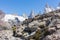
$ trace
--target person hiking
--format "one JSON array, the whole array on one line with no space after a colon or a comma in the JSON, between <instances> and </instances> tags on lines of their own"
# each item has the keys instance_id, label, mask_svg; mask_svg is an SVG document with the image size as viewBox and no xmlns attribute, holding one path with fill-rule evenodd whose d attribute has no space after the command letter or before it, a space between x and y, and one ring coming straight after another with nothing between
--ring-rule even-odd
<instances>
[{"instance_id":1,"label":"person hiking","mask_svg":"<svg viewBox=\"0 0 60 40\"><path fill-rule=\"evenodd\" d=\"M17 28L15 24L12 28L13 32L13 36L16 36L17 32L16 34L17 29L16 31Z\"/></svg>"}]
</instances>

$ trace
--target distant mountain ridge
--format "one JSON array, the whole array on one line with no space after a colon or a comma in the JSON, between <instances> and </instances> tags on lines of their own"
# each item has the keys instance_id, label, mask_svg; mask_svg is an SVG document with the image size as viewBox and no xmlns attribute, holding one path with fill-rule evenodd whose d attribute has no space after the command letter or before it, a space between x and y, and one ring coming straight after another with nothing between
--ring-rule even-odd
<instances>
[{"instance_id":1,"label":"distant mountain ridge","mask_svg":"<svg viewBox=\"0 0 60 40\"><path fill-rule=\"evenodd\" d=\"M27 19L21 16L9 14L5 14L5 17L2 18L3 21L8 21L10 18L12 20L16 18L16 17L21 21L25 21L23 20Z\"/></svg>"}]
</instances>

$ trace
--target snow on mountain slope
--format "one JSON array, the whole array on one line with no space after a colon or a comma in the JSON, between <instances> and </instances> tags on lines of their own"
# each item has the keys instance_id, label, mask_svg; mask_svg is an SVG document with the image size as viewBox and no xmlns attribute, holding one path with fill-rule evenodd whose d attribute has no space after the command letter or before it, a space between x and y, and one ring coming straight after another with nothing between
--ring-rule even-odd
<instances>
[{"instance_id":1,"label":"snow on mountain slope","mask_svg":"<svg viewBox=\"0 0 60 40\"><path fill-rule=\"evenodd\" d=\"M17 17L20 21L25 21L23 20L27 19L21 16L14 15L10 14L6 14L4 18L1 20L6 21L10 20L9 19L13 20Z\"/></svg>"}]
</instances>

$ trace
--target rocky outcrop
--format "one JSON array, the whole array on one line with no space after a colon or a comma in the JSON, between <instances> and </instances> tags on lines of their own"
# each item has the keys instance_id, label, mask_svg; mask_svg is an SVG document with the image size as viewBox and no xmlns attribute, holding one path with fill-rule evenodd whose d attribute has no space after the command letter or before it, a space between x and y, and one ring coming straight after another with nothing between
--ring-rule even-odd
<instances>
[{"instance_id":1,"label":"rocky outcrop","mask_svg":"<svg viewBox=\"0 0 60 40\"><path fill-rule=\"evenodd\" d=\"M1 31L0 32L0 40L22 40L22 39L14 37L11 35L13 34L11 30L3 30Z\"/></svg>"}]
</instances>

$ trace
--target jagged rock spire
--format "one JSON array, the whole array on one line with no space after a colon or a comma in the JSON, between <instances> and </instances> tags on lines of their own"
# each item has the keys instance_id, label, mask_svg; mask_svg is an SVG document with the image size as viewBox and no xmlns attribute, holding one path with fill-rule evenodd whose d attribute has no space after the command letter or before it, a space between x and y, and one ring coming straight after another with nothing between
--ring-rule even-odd
<instances>
[{"instance_id":1,"label":"jagged rock spire","mask_svg":"<svg viewBox=\"0 0 60 40\"><path fill-rule=\"evenodd\" d=\"M58 5L60 8L60 1Z\"/></svg>"},{"instance_id":2,"label":"jagged rock spire","mask_svg":"<svg viewBox=\"0 0 60 40\"><path fill-rule=\"evenodd\" d=\"M35 17L35 14L33 10L32 10L29 16L29 18L31 18Z\"/></svg>"},{"instance_id":3,"label":"jagged rock spire","mask_svg":"<svg viewBox=\"0 0 60 40\"><path fill-rule=\"evenodd\" d=\"M24 18L28 19L28 17L25 12L23 15Z\"/></svg>"},{"instance_id":4,"label":"jagged rock spire","mask_svg":"<svg viewBox=\"0 0 60 40\"><path fill-rule=\"evenodd\" d=\"M52 7L47 4L45 5L45 9L44 13L46 13L50 12L54 10Z\"/></svg>"},{"instance_id":5,"label":"jagged rock spire","mask_svg":"<svg viewBox=\"0 0 60 40\"><path fill-rule=\"evenodd\" d=\"M47 8L49 8L50 7L47 2L45 6Z\"/></svg>"},{"instance_id":6,"label":"jagged rock spire","mask_svg":"<svg viewBox=\"0 0 60 40\"><path fill-rule=\"evenodd\" d=\"M58 9L60 9L60 1L57 8Z\"/></svg>"}]
</instances>

